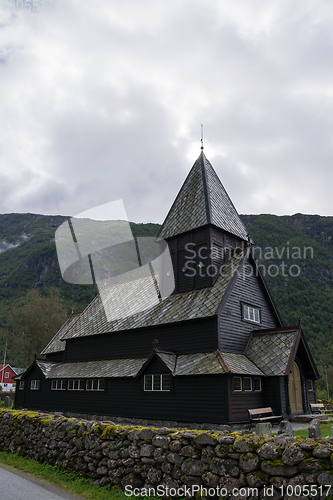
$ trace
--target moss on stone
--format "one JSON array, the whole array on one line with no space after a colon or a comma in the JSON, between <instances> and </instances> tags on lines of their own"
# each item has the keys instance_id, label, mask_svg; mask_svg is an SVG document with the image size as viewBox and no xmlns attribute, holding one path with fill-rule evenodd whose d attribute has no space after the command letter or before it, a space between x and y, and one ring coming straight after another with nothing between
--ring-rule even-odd
<instances>
[{"instance_id":1,"label":"moss on stone","mask_svg":"<svg viewBox=\"0 0 333 500\"><path fill-rule=\"evenodd\" d=\"M53 420L53 418L51 417L48 417L41 419L41 422L44 424L46 424Z\"/></svg>"},{"instance_id":2,"label":"moss on stone","mask_svg":"<svg viewBox=\"0 0 333 500\"><path fill-rule=\"evenodd\" d=\"M280 459L274 459L276 460L272 460L268 461L269 464L273 466L281 466L286 468L287 467L285 463Z\"/></svg>"},{"instance_id":3,"label":"moss on stone","mask_svg":"<svg viewBox=\"0 0 333 500\"><path fill-rule=\"evenodd\" d=\"M257 477L261 480L264 481L266 480L266 474L259 470L255 471L253 471L248 474L249 475Z\"/></svg>"}]
</instances>

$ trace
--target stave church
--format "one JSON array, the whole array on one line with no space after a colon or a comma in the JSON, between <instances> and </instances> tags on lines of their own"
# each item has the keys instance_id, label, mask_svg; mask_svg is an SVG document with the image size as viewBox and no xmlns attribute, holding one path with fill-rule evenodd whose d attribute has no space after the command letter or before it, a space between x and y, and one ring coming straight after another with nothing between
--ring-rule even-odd
<instances>
[{"instance_id":1,"label":"stave church","mask_svg":"<svg viewBox=\"0 0 333 500\"><path fill-rule=\"evenodd\" d=\"M251 239L226 191L203 150L193 165L163 223L158 238L166 242L173 268L174 284L172 293L157 300L152 307L135 310L125 317L110 317L105 310L105 303L114 304L118 296L126 296L129 280L112 283L100 292L82 313L72 314L42 352L44 359L35 359L16 384L15 408L105 415L132 418L171 420L181 422L248 423L248 409L271 407L275 413L289 420L292 414L310 413L310 403L316 402L315 382L319 375L300 324L284 326L253 253ZM151 284L152 274L132 278L140 280L137 304Z\"/></svg>"}]
</instances>

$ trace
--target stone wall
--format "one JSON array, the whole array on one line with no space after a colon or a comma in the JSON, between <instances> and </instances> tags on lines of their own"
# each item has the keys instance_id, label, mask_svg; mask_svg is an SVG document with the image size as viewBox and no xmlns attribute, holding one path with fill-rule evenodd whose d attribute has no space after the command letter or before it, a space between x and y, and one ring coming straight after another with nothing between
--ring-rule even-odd
<instances>
[{"instance_id":1,"label":"stone wall","mask_svg":"<svg viewBox=\"0 0 333 500\"><path fill-rule=\"evenodd\" d=\"M111 487L117 484L128 493L138 494L180 496L197 493L206 496L218 496L241 499L257 497L271 499L299 497L321 498L327 492L333 495L333 467L333 438L322 440L296 438L281 434L275 437L263 436L253 434L243 435L236 433L200 431L113 425L106 422L88 421L27 411L1 410L0 415L0 449L22 455L76 472L82 476L93 478L98 485Z\"/></svg>"}]
</instances>

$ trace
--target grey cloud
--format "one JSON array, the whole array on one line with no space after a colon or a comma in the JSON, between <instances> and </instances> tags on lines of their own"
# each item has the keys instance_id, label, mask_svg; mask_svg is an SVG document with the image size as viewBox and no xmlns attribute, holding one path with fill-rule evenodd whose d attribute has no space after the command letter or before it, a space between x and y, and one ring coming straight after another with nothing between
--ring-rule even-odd
<instances>
[{"instance_id":1,"label":"grey cloud","mask_svg":"<svg viewBox=\"0 0 333 500\"><path fill-rule=\"evenodd\" d=\"M164 2L124 0L120 3L114 0L86 1L73 0L69 3L55 2L52 13L31 16L26 13L6 18L0 33L0 42L6 49L0 53L5 62L0 68L3 91L0 96L2 134L0 134L1 172L5 179L1 186L0 211L24 211L73 214L122 197L130 219L138 221L162 221L190 168L200 151L200 123L204 123L206 152L240 213L268 212L281 214L299 212L332 214L330 187L332 183L332 83L333 13L329 2L274 0L268 3L240 0L236 6L230 2L192 0Z\"/></svg>"}]
</instances>

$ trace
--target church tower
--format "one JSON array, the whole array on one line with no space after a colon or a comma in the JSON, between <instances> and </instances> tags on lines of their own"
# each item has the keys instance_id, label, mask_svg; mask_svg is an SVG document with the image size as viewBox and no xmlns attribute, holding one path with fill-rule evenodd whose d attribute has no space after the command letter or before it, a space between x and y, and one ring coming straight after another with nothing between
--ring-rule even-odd
<instances>
[{"instance_id":1,"label":"church tower","mask_svg":"<svg viewBox=\"0 0 333 500\"><path fill-rule=\"evenodd\" d=\"M247 245L248 238L247 231L221 182L211 164L207 159L203 151L201 151L178 194L159 232L158 238L162 238L167 242L173 263L175 282L175 293L180 293L212 286L217 278L221 267L236 248L241 248Z\"/></svg>"}]
</instances>

